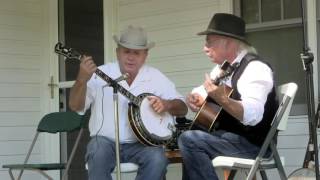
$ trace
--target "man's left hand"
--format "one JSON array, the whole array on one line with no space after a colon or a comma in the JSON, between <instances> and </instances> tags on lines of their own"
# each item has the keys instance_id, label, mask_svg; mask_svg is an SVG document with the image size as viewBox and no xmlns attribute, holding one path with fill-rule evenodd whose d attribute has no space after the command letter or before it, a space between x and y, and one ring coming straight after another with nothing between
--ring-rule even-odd
<instances>
[{"instance_id":1,"label":"man's left hand","mask_svg":"<svg viewBox=\"0 0 320 180\"><path fill-rule=\"evenodd\" d=\"M209 97L211 97L213 99L218 102L222 102L228 99L225 89L225 86L221 85L222 86L218 86L214 84L213 83L212 79L210 78L208 74L206 74L205 81L203 85Z\"/></svg>"}]
</instances>

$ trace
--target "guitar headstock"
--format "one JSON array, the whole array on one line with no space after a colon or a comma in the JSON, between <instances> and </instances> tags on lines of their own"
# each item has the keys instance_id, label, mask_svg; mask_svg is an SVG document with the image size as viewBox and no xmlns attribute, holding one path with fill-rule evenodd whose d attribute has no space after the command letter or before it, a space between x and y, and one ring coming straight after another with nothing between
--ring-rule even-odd
<instances>
[{"instance_id":1,"label":"guitar headstock","mask_svg":"<svg viewBox=\"0 0 320 180\"><path fill-rule=\"evenodd\" d=\"M213 82L215 85L219 85L221 81L227 78L237 69L240 64L237 62L236 62L232 64L231 64L226 61L223 61L225 62L221 65L220 70L221 70L219 74L213 81Z\"/></svg>"},{"instance_id":2,"label":"guitar headstock","mask_svg":"<svg viewBox=\"0 0 320 180\"><path fill-rule=\"evenodd\" d=\"M226 76L230 76L238 67L240 64L237 62L236 62L231 65L229 64L227 68L226 67L225 72Z\"/></svg>"},{"instance_id":3,"label":"guitar headstock","mask_svg":"<svg viewBox=\"0 0 320 180\"><path fill-rule=\"evenodd\" d=\"M80 60L81 56L81 54L75 50L71 48L69 48L63 45L62 43L58 42L55 46L55 53L62 55L67 58L72 59L76 59Z\"/></svg>"}]
</instances>

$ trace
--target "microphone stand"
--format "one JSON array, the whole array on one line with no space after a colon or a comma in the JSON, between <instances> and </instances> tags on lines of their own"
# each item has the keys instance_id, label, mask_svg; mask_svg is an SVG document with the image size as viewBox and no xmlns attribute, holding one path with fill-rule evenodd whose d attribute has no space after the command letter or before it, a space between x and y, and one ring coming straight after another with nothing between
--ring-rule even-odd
<instances>
[{"instance_id":1,"label":"microphone stand","mask_svg":"<svg viewBox=\"0 0 320 180\"><path fill-rule=\"evenodd\" d=\"M119 120L118 101L118 87L117 89L118 82L119 82L128 78L128 74L123 74L125 75L122 75L118 78L110 82L109 87L110 85L113 89L113 96L114 114L115 134L115 138L116 164L116 178L117 180L121 180L121 176L120 159L120 149L119 130Z\"/></svg>"},{"instance_id":2,"label":"microphone stand","mask_svg":"<svg viewBox=\"0 0 320 180\"><path fill-rule=\"evenodd\" d=\"M307 94L306 92L307 98L307 102L309 129L309 140L303 164L303 168L310 168L312 167L310 163L313 161L315 165L315 168L316 180L320 180L319 175L319 164L317 136L317 128L315 116L314 90L313 79L313 68L312 63L314 59L314 57L312 53L308 47L307 39L305 38L306 28L307 27L305 19L305 1L301 0L302 15L303 33L303 41L304 45L303 49L303 53L301 53L301 59L303 64L303 68L306 74L306 80Z\"/></svg>"},{"instance_id":3,"label":"microphone stand","mask_svg":"<svg viewBox=\"0 0 320 180\"><path fill-rule=\"evenodd\" d=\"M114 111L115 119L114 117L115 127L115 137L116 155L116 174L117 180L121 180L121 175L120 170L121 172L120 165L120 154L119 137L119 122L118 105L118 93L117 89L113 86L112 85L113 89L113 97Z\"/></svg>"}]
</instances>

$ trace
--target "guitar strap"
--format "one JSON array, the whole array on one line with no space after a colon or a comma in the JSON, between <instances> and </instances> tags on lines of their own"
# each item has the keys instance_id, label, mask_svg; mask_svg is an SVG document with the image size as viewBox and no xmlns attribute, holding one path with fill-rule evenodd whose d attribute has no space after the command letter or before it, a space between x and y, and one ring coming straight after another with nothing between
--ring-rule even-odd
<instances>
[{"instance_id":1,"label":"guitar strap","mask_svg":"<svg viewBox=\"0 0 320 180\"><path fill-rule=\"evenodd\" d=\"M233 90L234 89L233 93L234 92L231 96L233 99L240 100L240 94L238 93L237 86L237 82L240 77L248 64L253 61L260 61L266 64L267 65L273 70L269 63L268 63L261 59L258 55L250 53L246 54L242 60L241 59L240 65L235 71L233 75L231 80L232 86Z\"/></svg>"}]
</instances>

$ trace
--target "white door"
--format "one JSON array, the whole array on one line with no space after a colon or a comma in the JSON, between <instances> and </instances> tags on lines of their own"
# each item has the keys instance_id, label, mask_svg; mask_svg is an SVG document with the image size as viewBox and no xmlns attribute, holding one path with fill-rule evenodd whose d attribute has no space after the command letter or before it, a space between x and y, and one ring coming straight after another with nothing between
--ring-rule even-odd
<instances>
[{"instance_id":1,"label":"white door","mask_svg":"<svg viewBox=\"0 0 320 180\"><path fill-rule=\"evenodd\" d=\"M46 89L43 94L43 104L39 106L41 106L43 110L43 114L51 112L59 112L59 90L57 84L58 76L58 56L54 52L54 48L55 44L58 40L58 0L46 0L43 12L44 14L46 26L44 27L45 31L44 38L44 53L45 55L43 59L44 60L43 67L44 82L43 83L44 88ZM41 137L41 153L43 162L60 162L60 139L58 134L54 135L46 135ZM60 175L60 171L53 171L48 174L54 178L52 179L59 179Z\"/></svg>"}]
</instances>

